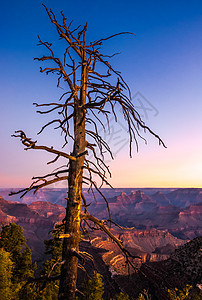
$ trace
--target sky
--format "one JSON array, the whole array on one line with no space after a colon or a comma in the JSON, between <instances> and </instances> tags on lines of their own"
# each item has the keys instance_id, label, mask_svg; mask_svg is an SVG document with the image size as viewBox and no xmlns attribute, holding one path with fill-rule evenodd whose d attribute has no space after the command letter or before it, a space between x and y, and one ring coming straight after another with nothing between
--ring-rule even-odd
<instances>
[{"instance_id":1,"label":"sky","mask_svg":"<svg viewBox=\"0 0 202 300\"><path fill-rule=\"evenodd\" d=\"M28 136L48 145L61 144L61 138L52 130L39 137L36 134L48 119L37 114L32 103L37 102L41 103L56 100L62 92L56 88L57 80L55 76L47 76L39 72L40 64L32 59L44 54L45 50L37 46L37 34L45 41L52 42L57 45L57 35L55 29L48 18L42 3L53 10L58 17L61 9L69 21L73 20L75 25L88 23L87 39L91 41L124 31L134 32L137 36L120 36L105 42L103 46L103 52L107 54L121 53L111 60L112 65L120 71L130 87L133 98L133 103L147 125L161 137L166 144L167 148L158 145L158 141L147 134L147 146L140 139L138 153L134 144L133 151L133 157L129 158L127 131L124 123L112 124L111 134L106 134L105 138L109 142L116 158L108 161L112 174L111 183L115 187L202 187L202 34L202 1L128 1L83 1L51 0L19 1L9 0L1 3L0 18L0 34L1 38L0 55L1 70L0 75L0 109L1 113L0 140L0 187L27 187L31 182L32 176L42 175L55 168L51 166L47 167L46 162L51 159L50 155L35 151L23 151L23 147L17 139L11 137L15 130L20 129L24 130Z\"/></svg>"}]
</instances>

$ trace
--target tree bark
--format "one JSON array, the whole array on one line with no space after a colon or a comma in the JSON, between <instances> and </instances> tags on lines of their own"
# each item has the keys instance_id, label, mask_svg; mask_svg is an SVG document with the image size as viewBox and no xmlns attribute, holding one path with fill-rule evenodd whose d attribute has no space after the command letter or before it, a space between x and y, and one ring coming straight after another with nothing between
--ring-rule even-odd
<instances>
[{"instance_id":1,"label":"tree bark","mask_svg":"<svg viewBox=\"0 0 202 300\"><path fill-rule=\"evenodd\" d=\"M69 238L65 238L63 244L63 251L62 260L66 262L62 266L61 271L61 275L59 293L59 300L74 300L75 296L77 277L78 258L75 256L75 252L79 252L80 227L81 199L82 187L83 167L85 155L80 155L75 162L71 160L70 161L68 184L68 195L66 211L65 224L65 234L69 234L71 236ZM75 157L84 152L87 144L85 137L85 113L82 107L86 101L86 92L87 70L84 57L83 63L82 74L82 86L81 86L79 103L75 103L74 112L74 147L72 155Z\"/></svg>"}]
</instances>

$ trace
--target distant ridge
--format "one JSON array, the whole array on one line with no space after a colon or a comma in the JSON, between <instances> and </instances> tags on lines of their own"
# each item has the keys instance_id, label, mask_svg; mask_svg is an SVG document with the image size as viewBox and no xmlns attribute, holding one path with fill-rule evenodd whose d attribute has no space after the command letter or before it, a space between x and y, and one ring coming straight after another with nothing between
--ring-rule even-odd
<instances>
[{"instance_id":1,"label":"distant ridge","mask_svg":"<svg viewBox=\"0 0 202 300\"><path fill-rule=\"evenodd\" d=\"M202 188L192 188L170 189L166 188L157 189L147 188L139 190L136 188L126 188L128 189L117 188L113 189L107 188L101 190L109 202L112 216L115 221L125 226L134 226L138 229L146 229L155 228L161 230L166 230L175 236L182 239L192 239L198 236L202 235ZM7 200L17 201L21 203L30 204L33 202L44 201L59 205L66 207L67 190L62 188L54 189L49 188L38 191L35 196L31 193L27 194L22 200L19 195L8 197L9 189L0 189L0 195L4 197ZM95 194L97 198L97 204L94 200L92 193L88 193L88 189L84 189L83 192L88 202L91 203L88 210L101 218L105 218L107 216L106 205L95 190Z\"/></svg>"},{"instance_id":2,"label":"distant ridge","mask_svg":"<svg viewBox=\"0 0 202 300\"><path fill-rule=\"evenodd\" d=\"M122 193L126 193L126 195L130 195L133 192L141 191L148 196L156 194L156 196L161 195L166 197L174 201L172 204L180 207L184 207L188 206L192 203L197 203L202 201L202 188L113 188L115 189L107 188L101 188L103 194L109 199L118 196ZM30 203L36 201L48 201L52 203L56 203L64 206L65 204L64 199L67 193L67 188L45 188L38 191L35 195L31 192L26 195L21 199L19 194L9 197L9 193L12 191L17 191L19 188L0 188L0 195L5 199L11 201L17 201L29 204ZM88 189L84 187L83 192L88 200L94 199L92 193L88 193ZM102 199L98 192L95 190L94 192L97 198L98 202ZM184 201L187 196L188 202Z\"/></svg>"}]
</instances>

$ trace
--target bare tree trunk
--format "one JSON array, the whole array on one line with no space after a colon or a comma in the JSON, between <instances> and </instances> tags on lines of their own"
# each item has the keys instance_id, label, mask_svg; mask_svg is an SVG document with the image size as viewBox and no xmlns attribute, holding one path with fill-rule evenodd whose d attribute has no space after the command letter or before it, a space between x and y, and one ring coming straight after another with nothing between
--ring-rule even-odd
<instances>
[{"instance_id":1,"label":"bare tree trunk","mask_svg":"<svg viewBox=\"0 0 202 300\"><path fill-rule=\"evenodd\" d=\"M138 147L136 136L141 137L139 130L141 128L147 131L158 139L159 143L166 147L161 138L142 122L140 116L131 102L131 93L129 88L120 73L111 66L108 60L111 56L103 55L100 51L103 42L116 36L123 34L130 34L130 32L123 32L112 35L106 38L94 41L87 45L85 41L85 36L87 28L87 23L81 31L79 27L73 30L70 29L72 21L67 25L65 15L61 12L63 21L62 24L58 22L53 12L44 6L51 21L56 27L59 36L66 44L64 55L64 62L59 59L55 54L52 48L52 43L44 42L39 38L39 45L43 45L48 50L49 54L34 59L43 62L45 61L54 63L55 67L48 66L40 69L40 73L56 73L58 76L58 82L57 86L60 87L60 81L63 79L67 86L67 89L60 98L60 102L38 104L34 103L36 107L40 107L38 113L43 114L51 113L56 110L60 116L44 125L38 133L42 133L48 125L59 124L55 128L60 129L64 136L65 145L68 138L72 138L72 134L70 125L74 122L74 144L72 153L68 154L60 150L43 145L39 145L25 134L22 130L17 130L13 136L19 137L26 150L30 149L43 150L55 155L54 159L48 163L54 163L61 157L65 158L69 163L67 168L62 170L58 168L52 172L43 176L33 177L33 181L29 188L23 189L17 192L12 192L10 195L22 193L22 197L31 190L38 191L39 189L59 181L68 180L68 195L65 222L65 236L63 244L62 264L60 285L59 292L59 300L74 300L75 297L79 251L80 226L81 218L81 200L83 169L87 169L87 176L84 176L85 182L89 183L91 188L95 188L107 202L107 200L97 186L93 175L98 176L102 186L104 183L111 186L107 179L106 174L111 175L109 168L104 161L104 157L106 152L113 157L112 153L108 144L102 137L97 128L97 122L99 122L105 130L105 126L100 115L104 117L109 127L110 125L109 113L112 113L117 123L120 114L116 114L116 104L120 106L124 118L128 127L130 155L132 158L132 144L134 140ZM83 197L83 204L86 210L82 215L82 219L91 221L113 239L125 255L127 264L135 268L134 263L129 259L138 258L132 255L123 246L120 240L113 235L102 221L92 216L87 212L85 199ZM86 147L90 150L93 156L94 162L90 159L85 158L85 151ZM118 77L115 86L108 78L113 74ZM109 214L109 224L115 223L111 219L108 203L107 205ZM103 71L101 74L97 68L97 64L102 66ZM91 143L87 143L85 133L89 135ZM91 131L85 128L86 125L91 127ZM65 62L69 59L69 63Z\"/></svg>"},{"instance_id":2,"label":"bare tree trunk","mask_svg":"<svg viewBox=\"0 0 202 300\"><path fill-rule=\"evenodd\" d=\"M75 157L79 156L76 161L70 161L69 175L68 182L68 195L66 212L65 223L65 234L69 234L71 236L69 238L65 238L63 244L63 255L62 259L66 262L62 265L61 276L59 294L59 299L66 300L74 300L75 296L77 276L78 259L75 255L79 250L80 227L81 200L83 173L83 167L85 155L80 155L85 152L86 145L85 132L85 113L81 106L85 104L86 98L86 72L85 59L82 71L82 86L80 96L80 105L75 105L74 114L75 114L74 119L74 149L72 155Z\"/></svg>"}]
</instances>

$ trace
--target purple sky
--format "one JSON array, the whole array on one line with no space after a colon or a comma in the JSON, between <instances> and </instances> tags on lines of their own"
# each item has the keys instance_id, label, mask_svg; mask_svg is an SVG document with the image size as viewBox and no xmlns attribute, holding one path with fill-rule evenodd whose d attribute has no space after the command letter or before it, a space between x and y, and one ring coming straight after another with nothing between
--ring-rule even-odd
<instances>
[{"instance_id":1,"label":"purple sky","mask_svg":"<svg viewBox=\"0 0 202 300\"><path fill-rule=\"evenodd\" d=\"M105 54L122 53L111 61L115 68L121 71L132 91L134 104L148 125L161 136L167 145L167 149L160 147L155 139L148 136L148 143L146 147L141 140L138 154L134 149L133 159L128 158L127 135L124 124L114 125L111 136L106 136L115 154L116 160L108 161L113 175L111 181L115 187L202 187L202 117L202 1L196 1L122 1L68 1L64 0L56 1L51 0L43 2L58 15L62 9L67 18L74 21L75 25L88 23L88 31L87 36L89 41L108 36L121 31L130 31L135 33L137 37L129 36L121 36L105 43L103 49ZM28 186L32 176L44 174L53 167L46 168L46 162L51 158L44 153L31 151L25 152L20 142L10 136L17 129L23 129L31 138L36 139L36 134L47 119L35 113L33 102L54 101L62 92L56 88L56 77L43 75L39 73L40 64L32 59L43 54L45 50L36 46L38 33L43 40L56 43L57 35L46 14L41 1L37 0L32 2L11 0L2 2L0 15L1 45L0 52L1 70L0 77L1 140L0 187ZM38 139L42 143L62 145L62 141L55 132L49 131Z\"/></svg>"}]
</instances>

